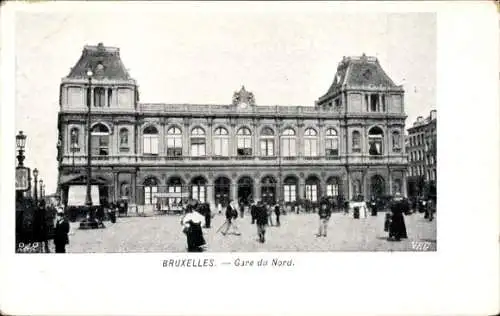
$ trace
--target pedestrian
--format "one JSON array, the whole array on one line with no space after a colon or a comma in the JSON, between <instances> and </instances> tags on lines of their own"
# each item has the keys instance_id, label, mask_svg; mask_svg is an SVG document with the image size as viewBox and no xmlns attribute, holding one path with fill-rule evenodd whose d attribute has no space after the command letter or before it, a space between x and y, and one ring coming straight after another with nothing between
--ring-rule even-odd
<instances>
[{"instance_id":1,"label":"pedestrian","mask_svg":"<svg viewBox=\"0 0 500 316\"><path fill-rule=\"evenodd\" d=\"M273 211L270 205L266 203L265 205L264 203L264 207L268 215L268 218L269 226L274 226L272 217L272 213Z\"/></svg>"},{"instance_id":2,"label":"pedestrian","mask_svg":"<svg viewBox=\"0 0 500 316\"><path fill-rule=\"evenodd\" d=\"M203 236L202 226L206 225L205 224L205 217L200 214L196 208L188 208L186 213L182 219L181 223L183 227L183 231L186 235L187 241L187 246L188 252L203 252L202 246L206 244L206 242Z\"/></svg>"},{"instance_id":3,"label":"pedestrian","mask_svg":"<svg viewBox=\"0 0 500 316\"><path fill-rule=\"evenodd\" d=\"M318 212L319 218L319 228L318 232L317 237L327 237L328 223L331 216L331 210L329 206L326 202L322 202L324 203L321 203L320 208Z\"/></svg>"},{"instance_id":4,"label":"pedestrian","mask_svg":"<svg viewBox=\"0 0 500 316\"><path fill-rule=\"evenodd\" d=\"M280 205L277 203L274 208L274 212L276 216L276 226L280 226Z\"/></svg>"},{"instance_id":5,"label":"pedestrian","mask_svg":"<svg viewBox=\"0 0 500 316\"><path fill-rule=\"evenodd\" d=\"M257 210L256 211L257 206L254 200L251 204L250 208L250 212L252 220L251 223L254 224L256 220L256 216Z\"/></svg>"},{"instance_id":6,"label":"pedestrian","mask_svg":"<svg viewBox=\"0 0 500 316\"><path fill-rule=\"evenodd\" d=\"M240 213L240 217L243 218L244 216L244 211L245 203L241 200L240 199L239 207Z\"/></svg>"},{"instance_id":7,"label":"pedestrian","mask_svg":"<svg viewBox=\"0 0 500 316\"><path fill-rule=\"evenodd\" d=\"M265 241L266 226L268 225L268 212L265 206L262 202L263 201L259 201L255 209L255 215L257 230L258 237L260 243L264 243Z\"/></svg>"},{"instance_id":8,"label":"pedestrian","mask_svg":"<svg viewBox=\"0 0 500 316\"><path fill-rule=\"evenodd\" d=\"M68 234L70 229L70 225L65 216L64 212L61 207L57 212L56 222L54 235L55 253L66 253L66 246L69 242Z\"/></svg>"},{"instance_id":9,"label":"pedestrian","mask_svg":"<svg viewBox=\"0 0 500 316\"><path fill-rule=\"evenodd\" d=\"M238 216L238 213L234 204L231 200L226 209L226 222L222 225L226 225L222 233L225 237L225 234L226 236L232 227L233 234L236 235L241 235L239 231L238 227L236 223L236 220Z\"/></svg>"},{"instance_id":10,"label":"pedestrian","mask_svg":"<svg viewBox=\"0 0 500 316\"><path fill-rule=\"evenodd\" d=\"M205 228L211 228L211 220L212 216L210 206L208 203L205 203L201 205L203 206L202 211L203 209L202 215L204 215L205 219Z\"/></svg>"},{"instance_id":11,"label":"pedestrian","mask_svg":"<svg viewBox=\"0 0 500 316\"><path fill-rule=\"evenodd\" d=\"M377 201L373 196L370 202L371 216L377 216L378 210L378 205Z\"/></svg>"},{"instance_id":12,"label":"pedestrian","mask_svg":"<svg viewBox=\"0 0 500 316\"><path fill-rule=\"evenodd\" d=\"M433 221L434 217L434 210L435 205L433 199L429 197L426 204L426 207L428 215L428 219L429 221Z\"/></svg>"},{"instance_id":13,"label":"pedestrian","mask_svg":"<svg viewBox=\"0 0 500 316\"><path fill-rule=\"evenodd\" d=\"M394 197L390 207L391 213L391 221L389 227L389 240L399 241L403 238L408 238L404 218L404 213L408 210L408 205L403 199L398 192Z\"/></svg>"}]
</instances>

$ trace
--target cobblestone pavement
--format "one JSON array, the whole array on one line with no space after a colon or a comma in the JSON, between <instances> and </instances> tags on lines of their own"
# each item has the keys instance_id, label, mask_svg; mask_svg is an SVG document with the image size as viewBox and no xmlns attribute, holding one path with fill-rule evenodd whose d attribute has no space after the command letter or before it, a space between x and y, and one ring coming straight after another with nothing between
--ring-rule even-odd
<instances>
[{"instance_id":1,"label":"cobblestone pavement","mask_svg":"<svg viewBox=\"0 0 500 316\"><path fill-rule=\"evenodd\" d=\"M216 215L212 221L212 228L204 230L204 235L207 242L206 250L210 252L231 252L238 251L243 252L294 251L391 251L436 250L436 220L430 222L423 218L423 214L413 214L405 217L406 224L409 238L400 242L393 242L387 241L387 233L383 231L384 217L385 213L381 212L375 217L370 216L363 219L353 219L351 215L344 215L340 213L333 214L328 227L328 238L316 238L319 220L317 214L288 214L281 217L281 227L268 227L266 234L266 243L262 244L257 241L257 232L256 225L252 225L250 216L237 219L242 236L230 235L225 236L215 231L226 221L222 215ZM105 221L106 229L84 230L78 230L78 223L71 223L70 242L67 248L68 252L76 253L151 252L186 252L186 237L181 231L180 216L170 215L145 217L120 217L115 224Z\"/></svg>"}]
</instances>

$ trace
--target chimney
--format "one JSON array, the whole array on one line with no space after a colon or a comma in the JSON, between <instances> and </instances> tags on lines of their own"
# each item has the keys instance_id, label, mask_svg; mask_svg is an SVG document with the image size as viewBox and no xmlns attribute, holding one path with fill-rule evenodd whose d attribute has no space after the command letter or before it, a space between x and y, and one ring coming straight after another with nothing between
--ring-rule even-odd
<instances>
[{"instance_id":1,"label":"chimney","mask_svg":"<svg viewBox=\"0 0 500 316\"><path fill-rule=\"evenodd\" d=\"M435 110L431 110L430 115L430 120L433 120L437 118L437 111Z\"/></svg>"},{"instance_id":2,"label":"chimney","mask_svg":"<svg viewBox=\"0 0 500 316\"><path fill-rule=\"evenodd\" d=\"M418 116L417 118L417 122L419 123L422 122L423 118L422 116Z\"/></svg>"}]
</instances>

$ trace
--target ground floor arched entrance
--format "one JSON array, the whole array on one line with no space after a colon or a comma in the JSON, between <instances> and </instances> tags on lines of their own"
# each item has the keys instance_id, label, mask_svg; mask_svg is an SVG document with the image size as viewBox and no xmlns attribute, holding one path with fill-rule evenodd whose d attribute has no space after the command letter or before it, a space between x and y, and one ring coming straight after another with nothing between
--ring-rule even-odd
<instances>
[{"instance_id":1,"label":"ground floor arched entrance","mask_svg":"<svg viewBox=\"0 0 500 316\"><path fill-rule=\"evenodd\" d=\"M224 207L226 207L229 201L230 197L230 192L231 182L229 178L225 177L220 177L214 180L214 199L215 205L219 205L220 204Z\"/></svg>"},{"instance_id":2,"label":"ground floor arched entrance","mask_svg":"<svg viewBox=\"0 0 500 316\"><path fill-rule=\"evenodd\" d=\"M249 204L250 202L253 198L254 193L253 191L254 183L253 179L247 176L246 176L244 177L243 177L238 180L237 193L238 203Z\"/></svg>"},{"instance_id":3,"label":"ground floor arched entrance","mask_svg":"<svg viewBox=\"0 0 500 316\"><path fill-rule=\"evenodd\" d=\"M266 176L268 177L264 177L261 181L261 201L267 204L276 204L276 194L277 188L276 190L277 183L275 178L271 176Z\"/></svg>"},{"instance_id":4,"label":"ground floor arched entrance","mask_svg":"<svg viewBox=\"0 0 500 316\"><path fill-rule=\"evenodd\" d=\"M385 181L383 177L379 175L375 175L371 177L370 184L371 194L372 198L375 198L382 197L386 194L385 185Z\"/></svg>"}]
</instances>

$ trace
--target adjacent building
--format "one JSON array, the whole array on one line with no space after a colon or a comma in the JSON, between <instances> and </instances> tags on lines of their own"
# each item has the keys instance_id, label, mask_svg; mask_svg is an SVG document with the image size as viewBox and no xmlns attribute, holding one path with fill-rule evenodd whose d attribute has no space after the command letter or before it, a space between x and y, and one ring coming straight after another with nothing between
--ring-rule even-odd
<instances>
[{"instance_id":1,"label":"adjacent building","mask_svg":"<svg viewBox=\"0 0 500 316\"><path fill-rule=\"evenodd\" d=\"M408 172L408 194L411 196L436 195L437 171L437 110L432 110L427 118L419 116L412 127L408 128L407 145L407 150L409 159Z\"/></svg>"},{"instance_id":2,"label":"adjacent building","mask_svg":"<svg viewBox=\"0 0 500 316\"><path fill-rule=\"evenodd\" d=\"M177 203L180 197L186 196L213 204L225 203L229 200L256 200L292 202L299 200L317 201L322 196L340 197L345 199L406 193L407 158L404 136L405 127L404 94L402 86L396 85L384 71L376 58L363 55L358 57L345 57L339 62L333 82L327 92L310 106L260 105L257 97L244 87L228 96L228 104L156 104L140 102L138 84L129 74L121 60L119 48L107 47L100 43L96 46L85 46L80 58L60 84L60 110L58 116L59 144L58 148L59 186L64 203L68 200L68 193L72 187L86 184L87 152L91 150L92 184L98 187L100 199L111 201L126 199L135 204ZM91 148L87 148L87 102L90 101L90 123ZM92 78L87 77L88 69L92 70Z\"/></svg>"}]
</instances>

